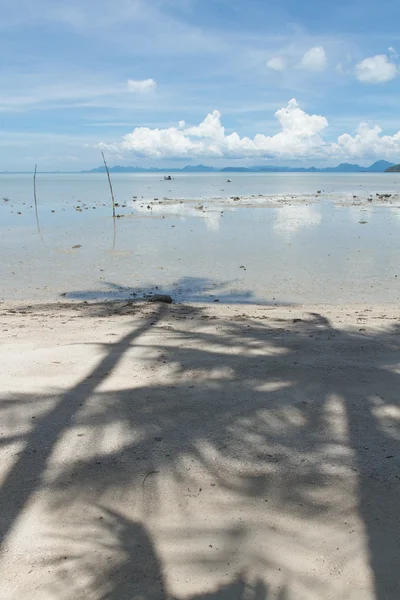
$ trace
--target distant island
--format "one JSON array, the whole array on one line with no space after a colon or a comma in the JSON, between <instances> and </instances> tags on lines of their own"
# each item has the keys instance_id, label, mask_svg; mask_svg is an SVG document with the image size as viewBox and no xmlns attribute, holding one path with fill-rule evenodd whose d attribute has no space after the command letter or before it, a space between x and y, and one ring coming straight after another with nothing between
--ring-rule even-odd
<instances>
[{"instance_id":1,"label":"distant island","mask_svg":"<svg viewBox=\"0 0 400 600\"><path fill-rule=\"evenodd\" d=\"M220 168L202 165L188 165L182 168L153 167L121 166L117 165L108 168L111 173L158 173L163 174L186 173L223 173L227 174L232 173L369 173L400 172L400 166L385 160L378 160L368 167L364 167L357 164L342 163L334 167L329 167L317 168L313 166L308 168L300 167L271 166L263 165L247 167L236 166ZM103 165L92 169L79 171L82 173L105 173L105 167ZM75 174L80 172L77 171L44 171L37 171L43 174ZM0 174L9 174L18 173L20 174L31 173L31 171L12 172L10 171L0 171Z\"/></svg>"},{"instance_id":2,"label":"distant island","mask_svg":"<svg viewBox=\"0 0 400 600\"><path fill-rule=\"evenodd\" d=\"M370 173L396 172L400 170L400 165L396 167L394 164L384 160L380 160L367 167L363 167L357 164L342 163L335 167L316 168L316 167L303 168L297 167L262 166L242 167L225 167L220 169L213 167L202 165L188 165L182 168L157 168L155 167L147 168L131 166L118 166L109 167L110 173L266 173L270 172L285 173ZM88 171L81 171L87 173L105 173L105 167L101 166Z\"/></svg>"},{"instance_id":3,"label":"distant island","mask_svg":"<svg viewBox=\"0 0 400 600\"><path fill-rule=\"evenodd\" d=\"M400 172L400 164L396 165L393 165L384 170L388 173L395 172Z\"/></svg>"}]
</instances>

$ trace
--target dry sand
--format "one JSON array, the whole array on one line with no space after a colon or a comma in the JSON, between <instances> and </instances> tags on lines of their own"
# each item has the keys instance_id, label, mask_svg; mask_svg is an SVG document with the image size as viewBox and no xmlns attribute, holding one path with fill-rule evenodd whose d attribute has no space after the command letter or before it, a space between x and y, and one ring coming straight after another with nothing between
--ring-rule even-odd
<instances>
[{"instance_id":1,"label":"dry sand","mask_svg":"<svg viewBox=\"0 0 400 600\"><path fill-rule=\"evenodd\" d=\"M22 308L3 304L0 313L1 428L0 573L0 600L196 600L398 600L400 596L400 336L399 312L395 306L271 307L208 305L99 304L41 305Z\"/></svg>"}]
</instances>

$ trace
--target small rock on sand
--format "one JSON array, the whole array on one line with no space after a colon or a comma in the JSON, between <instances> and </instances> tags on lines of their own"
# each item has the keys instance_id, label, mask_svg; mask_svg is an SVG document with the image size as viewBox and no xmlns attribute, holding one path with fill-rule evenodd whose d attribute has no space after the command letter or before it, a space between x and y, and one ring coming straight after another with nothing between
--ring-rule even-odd
<instances>
[{"instance_id":1,"label":"small rock on sand","mask_svg":"<svg viewBox=\"0 0 400 600\"><path fill-rule=\"evenodd\" d=\"M149 303L150 302L157 303L163 303L170 304L174 301L173 300L171 296L166 294L156 294L148 298Z\"/></svg>"}]
</instances>

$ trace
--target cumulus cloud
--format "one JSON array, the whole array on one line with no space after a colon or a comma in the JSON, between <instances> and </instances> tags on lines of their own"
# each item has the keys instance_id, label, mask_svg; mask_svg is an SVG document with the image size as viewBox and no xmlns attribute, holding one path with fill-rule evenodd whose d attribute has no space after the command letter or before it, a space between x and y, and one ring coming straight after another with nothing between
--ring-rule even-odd
<instances>
[{"instance_id":1,"label":"cumulus cloud","mask_svg":"<svg viewBox=\"0 0 400 600\"><path fill-rule=\"evenodd\" d=\"M144 94L148 93L155 90L157 85L156 81L152 79L140 80L135 80L129 79L127 83L128 90L135 93Z\"/></svg>"},{"instance_id":2,"label":"cumulus cloud","mask_svg":"<svg viewBox=\"0 0 400 600\"><path fill-rule=\"evenodd\" d=\"M129 151L139 156L155 158L168 157L201 157L205 156L219 158L226 157L239 158L246 157L293 156L302 157L316 152L325 144L319 134L329 125L325 117L316 115L308 115L298 105L296 100L292 99L285 108L279 109L275 114L281 128L280 132L272 136L258 134L253 138L241 137L235 132L227 135L221 121L221 113L216 110L206 116L203 122L196 126L186 127L183 121L179 123L179 127L171 127L167 129L152 129L145 127L136 128L133 132L125 135L120 143L114 144L100 144L101 148L116 152Z\"/></svg>"},{"instance_id":3,"label":"cumulus cloud","mask_svg":"<svg viewBox=\"0 0 400 600\"><path fill-rule=\"evenodd\" d=\"M284 58L278 56L270 59L267 63L267 67L272 70L277 71L284 71L286 68L286 62Z\"/></svg>"},{"instance_id":4,"label":"cumulus cloud","mask_svg":"<svg viewBox=\"0 0 400 600\"><path fill-rule=\"evenodd\" d=\"M365 59L356 65L356 77L360 82L368 84L377 84L389 81L396 77L398 73L398 69L395 63L385 54L379 54Z\"/></svg>"},{"instance_id":5,"label":"cumulus cloud","mask_svg":"<svg viewBox=\"0 0 400 600\"><path fill-rule=\"evenodd\" d=\"M332 153L350 157L377 156L390 158L400 154L400 131L392 136L381 136L382 130L378 125L370 126L365 123L361 123L358 127L356 132L353 136L347 133L339 136L337 143L332 144Z\"/></svg>"},{"instance_id":6,"label":"cumulus cloud","mask_svg":"<svg viewBox=\"0 0 400 600\"><path fill-rule=\"evenodd\" d=\"M257 134L252 138L246 136L242 137L236 132L227 134L221 120L221 113L216 110L209 114L199 125L189 126L183 121L179 121L178 126L164 129L143 127L139 127L124 136L121 141L113 144L100 143L96 146L119 155L129 153L138 156L148 158L281 158L318 158L322 159L371 158L375 157L393 159L400 155L400 131L391 136L383 135L380 127L361 123L354 134L345 133L333 142L325 142L323 135L329 124L325 116L308 114L300 108L296 100L292 98L286 106L276 111L275 115L281 130L274 135Z\"/></svg>"},{"instance_id":7,"label":"cumulus cloud","mask_svg":"<svg viewBox=\"0 0 400 600\"><path fill-rule=\"evenodd\" d=\"M325 50L322 46L317 46L308 50L304 55L302 59L300 64L301 68L311 71L321 71L325 69L327 65L327 58Z\"/></svg>"}]
</instances>

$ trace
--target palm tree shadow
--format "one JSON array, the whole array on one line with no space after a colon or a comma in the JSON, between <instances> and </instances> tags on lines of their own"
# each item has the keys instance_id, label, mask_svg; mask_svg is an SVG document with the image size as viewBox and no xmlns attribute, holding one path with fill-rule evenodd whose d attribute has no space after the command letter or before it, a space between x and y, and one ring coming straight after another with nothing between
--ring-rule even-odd
<instances>
[{"instance_id":1,"label":"palm tree shadow","mask_svg":"<svg viewBox=\"0 0 400 600\"><path fill-rule=\"evenodd\" d=\"M400 438L397 417L399 406L399 326L367 334L336 328L327 318L315 312L302 320L285 319L278 324L266 311L263 321L240 315L235 319L218 319L212 324L202 308L170 307L164 314L154 315L115 344L103 344L104 357L92 374L57 399L56 408L48 413L26 437L24 450L2 486L3 499L2 526L5 536L32 496L29 486L20 486L28 478L34 489L47 491L49 513L56 517L68 508L103 504L97 517L104 529L92 531L90 516L72 526L72 537L77 530L95 548L106 550L113 559L103 565L87 563L88 551L72 555L76 565L90 572L97 599L169 599L161 562L144 524L129 519L116 510L103 507L108 493L140 503L144 516L160 511L165 500L157 474L168 471L178 490L190 498L201 488L196 473L187 468L188 460L196 464L217 489L234 499L223 510L242 508L269 499L290 522L318 524L345 522L355 507L349 504L349 487L353 486L356 509L363 523L376 600L397 600L399 596L400 550L400 516L397 500L400 482L396 469ZM98 389L108 373L124 356L134 370L136 363L128 354L141 333L147 334L147 365L153 370L168 368L168 378L161 381L155 377L124 389ZM79 427L85 429L92 454L85 459L66 461L55 475L41 481L55 444L65 433ZM189 600L220 600L253 597L258 600L267 598L268 590L259 579L253 585L240 575L227 584ZM103 451L100 437L122 423L128 439L121 448ZM286 564L284 579L301 581L311 595L313 586L303 573ZM197 553L189 557L183 549L179 559L205 569L210 565ZM356 550L349 540L340 550L343 563L351 561ZM265 540L278 535L266 519L259 522ZM165 327L159 320L166 313L170 324L157 339L150 331L154 327ZM264 574L281 563L279 556L261 565ZM258 558L241 549L243 562L262 564ZM13 399L24 409L29 399L23 394ZM313 550L306 539L298 551L305 555ZM30 453L38 450L38 459L31 473ZM295 535L282 529L278 542ZM257 535L257 531L244 527L243 537ZM209 508L221 509L215 498Z\"/></svg>"},{"instance_id":2,"label":"palm tree shadow","mask_svg":"<svg viewBox=\"0 0 400 600\"><path fill-rule=\"evenodd\" d=\"M54 589L59 599L65 594L78 600L95 597L99 600L181 600L168 592L161 560L158 556L152 539L144 524L131 520L114 510L99 506L93 508L90 515L86 514L84 521L77 521L73 524L72 531L79 532L79 537L72 537L68 541L80 546L83 550L79 553L75 552L66 557L57 557L49 564L57 570L58 586ZM258 578L253 582L244 572L239 574L229 582L210 591L186 597L185 600L267 600L267 590L265 584ZM75 581L77 571L90 584L80 591Z\"/></svg>"},{"instance_id":3,"label":"palm tree shadow","mask_svg":"<svg viewBox=\"0 0 400 600\"><path fill-rule=\"evenodd\" d=\"M190 303L205 303L216 302L234 304L251 304L255 302L255 296L251 290L236 291L234 281L216 281L210 278L202 277L184 276L171 285L159 286L126 286L117 284L113 282L102 282L106 289L70 291L63 294L64 299L71 300L87 301L126 300L146 299L155 294L169 295L175 300ZM291 305L291 302L263 301L258 299L257 303L261 305Z\"/></svg>"}]
</instances>

